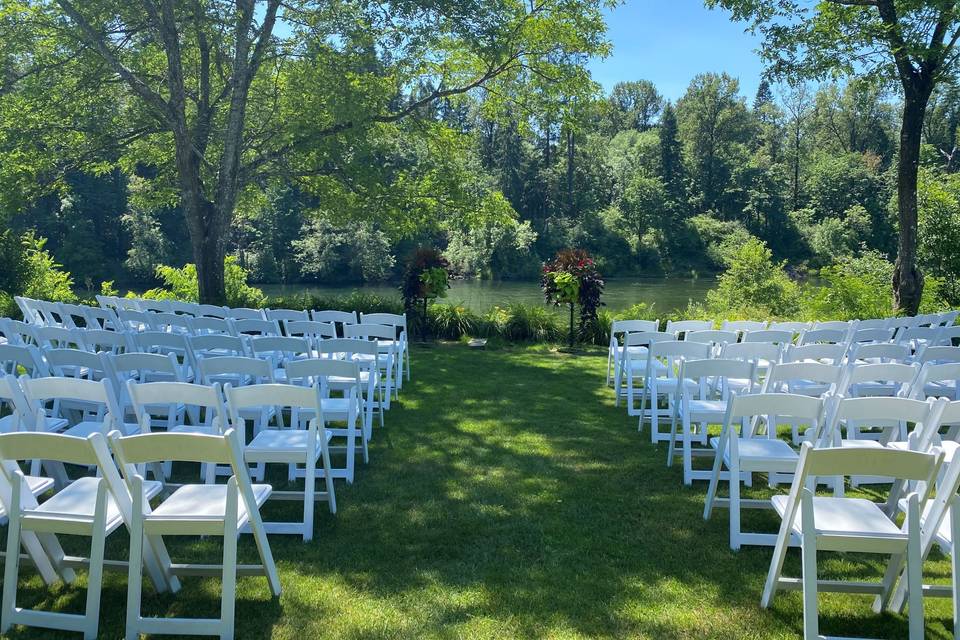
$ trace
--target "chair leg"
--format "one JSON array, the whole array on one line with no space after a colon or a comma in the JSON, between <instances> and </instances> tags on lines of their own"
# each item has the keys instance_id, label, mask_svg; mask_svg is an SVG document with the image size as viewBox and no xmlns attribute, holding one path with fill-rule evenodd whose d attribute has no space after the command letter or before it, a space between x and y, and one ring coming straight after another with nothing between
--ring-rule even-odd
<instances>
[{"instance_id":1,"label":"chair leg","mask_svg":"<svg viewBox=\"0 0 960 640\"><path fill-rule=\"evenodd\" d=\"M2 598L2 612L0 612L0 633L6 634L12 626L16 605L16 596L20 555L21 521L21 496L24 482L21 476L16 475L17 481L11 489L11 501L9 513L9 518Z\"/></svg>"},{"instance_id":2,"label":"chair leg","mask_svg":"<svg viewBox=\"0 0 960 640\"><path fill-rule=\"evenodd\" d=\"M922 565L923 561L921 546L920 515L918 498L916 494L911 494L908 503L908 510L907 572L909 608L908 612L909 634L910 640L924 640L924 626L922 578Z\"/></svg>"},{"instance_id":3,"label":"chair leg","mask_svg":"<svg viewBox=\"0 0 960 640\"><path fill-rule=\"evenodd\" d=\"M355 421L351 421L348 415L347 436L346 465L346 479L349 484L352 484L354 479L354 471L356 448L356 438L357 434Z\"/></svg>"},{"instance_id":4,"label":"chair leg","mask_svg":"<svg viewBox=\"0 0 960 640\"><path fill-rule=\"evenodd\" d=\"M130 550L128 572L128 586L125 640L139 640L139 633L141 606L142 583L143 546L144 540L143 517L143 509L142 504L143 498L142 483L134 481L132 520L130 530Z\"/></svg>"},{"instance_id":5,"label":"chair leg","mask_svg":"<svg viewBox=\"0 0 960 640\"><path fill-rule=\"evenodd\" d=\"M804 640L818 640L819 636L818 623L818 588L817 565L816 536L813 511L813 497L811 492L805 489L803 494L802 509L802 525L803 535L801 543L802 563L802 584L804 631Z\"/></svg>"},{"instance_id":6,"label":"chair leg","mask_svg":"<svg viewBox=\"0 0 960 640\"><path fill-rule=\"evenodd\" d=\"M686 417L684 417L683 424L683 449L682 453L683 461L683 480L685 485L692 485L692 460L691 421Z\"/></svg>"},{"instance_id":7,"label":"chair leg","mask_svg":"<svg viewBox=\"0 0 960 640\"><path fill-rule=\"evenodd\" d=\"M98 633L98 629L101 595L104 558L106 511L106 486L105 481L101 479L99 483L95 507L94 529L91 544L87 597L85 616L86 617L84 635L85 640L96 640Z\"/></svg>"},{"instance_id":8,"label":"chair leg","mask_svg":"<svg viewBox=\"0 0 960 640\"><path fill-rule=\"evenodd\" d=\"M951 560L953 596L952 601L954 636L956 638L960 638L960 555L955 542L950 554ZM950 509L951 535L951 540L956 541L960 535L960 502L955 497Z\"/></svg>"},{"instance_id":9,"label":"chair leg","mask_svg":"<svg viewBox=\"0 0 960 640\"><path fill-rule=\"evenodd\" d=\"M739 551L740 547L740 535L741 531L740 520L740 483L741 479L740 474L739 465L736 459L733 459L729 468L729 518L730 548L735 551ZM721 452L717 452L716 458L722 458Z\"/></svg>"},{"instance_id":10,"label":"chair leg","mask_svg":"<svg viewBox=\"0 0 960 640\"><path fill-rule=\"evenodd\" d=\"M228 483L227 502L225 513L225 519L222 570L221 619L221 640L232 640L234 636L236 596L237 562L237 534L238 491L235 478L231 478Z\"/></svg>"},{"instance_id":11,"label":"chair leg","mask_svg":"<svg viewBox=\"0 0 960 640\"><path fill-rule=\"evenodd\" d=\"M726 446L723 436L721 435L720 447L718 449L717 454L714 458L714 463L706 497L703 515L704 520L709 520L712 514L713 504L717 494L723 460L723 447Z\"/></svg>"}]
</instances>

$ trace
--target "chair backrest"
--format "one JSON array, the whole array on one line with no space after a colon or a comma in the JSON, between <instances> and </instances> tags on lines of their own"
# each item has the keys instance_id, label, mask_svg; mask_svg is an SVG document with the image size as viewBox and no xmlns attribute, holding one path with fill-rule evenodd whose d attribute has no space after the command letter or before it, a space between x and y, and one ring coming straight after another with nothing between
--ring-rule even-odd
<instances>
[{"instance_id":1,"label":"chair backrest","mask_svg":"<svg viewBox=\"0 0 960 640\"><path fill-rule=\"evenodd\" d=\"M0 373L15 375L20 375L19 367L25 369L28 375L35 377L47 376L49 371L46 363L37 347L33 345L8 345L0 345Z\"/></svg>"},{"instance_id":2,"label":"chair backrest","mask_svg":"<svg viewBox=\"0 0 960 640\"><path fill-rule=\"evenodd\" d=\"M39 345L35 332L39 325L34 325L21 321L5 318L3 325L3 333L8 339L8 343L12 344L29 345Z\"/></svg>"},{"instance_id":3,"label":"chair backrest","mask_svg":"<svg viewBox=\"0 0 960 640\"><path fill-rule=\"evenodd\" d=\"M319 322L333 323L345 326L358 323L358 317L356 312L351 312L331 310L324 310L320 311L314 310L310 313L311 320Z\"/></svg>"},{"instance_id":4,"label":"chair backrest","mask_svg":"<svg viewBox=\"0 0 960 640\"><path fill-rule=\"evenodd\" d=\"M921 369L911 386L910 397L918 399L925 399L929 394L936 395L952 395L954 400L960 399L955 397L960 389L960 362L953 362L941 363L929 362L922 365Z\"/></svg>"},{"instance_id":5,"label":"chair backrest","mask_svg":"<svg viewBox=\"0 0 960 640\"><path fill-rule=\"evenodd\" d=\"M121 325L121 328L125 330L138 331L152 330L153 326L152 319L152 313L137 310L123 309L119 309L117 312L118 319Z\"/></svg>"},{"instance_id":6,"label":"chair backrest","mask_svg":"<svg viewBox=\"0 0 960 640\"><path fill-rule=\"evenodd\" d=\"M951 310L949 311L941 312L939 315L939 322L940 326L945 327L949 327L953 326L957 319L960 314L960 310Z\"/></svg>"},{"instance_id":7,"label":"chair backrest","mask_svg":"<svg viewBox=\"0 0 960 640\"><path fill-rule=\"evenodd\" d=\"M767 322L765 321L737 320L725 320L721 326L721 330L735 331L739 333L750 331L762 330L767 328Z\"/></svg>"},{"instance_id":8,"label":"chair backrest","mask_svg":"<svg viewBox=\"0 0 960 640\"><path fill-rule=\"evenodd\" d=\"M862 343L851 345L847 358L849 362L865 361L870 362L905 362L911 358L912 354L911 349L905 345L890 343Z\"/></svg>"},{"instance_id":9,"label":"chair backrest","mask_svg":"<svg viewBox=\"0 0 960 640\"><path fill-rule=\"evenodd\" d=\"M55 408L60 401L72 401L92 405L96 407L92 412L102 424L101 429L104 434L115 428L122 428L123 424L122 415L112 386L108 380L93 381L76 378L53 377L31 378L23 375L20 379L20 385L34 415L38 417L38 424L42 424L39 419L45 411L44 406L52 402Z\"/></svg>"},{"instance_id":10,"label":"chair backrest","mask_svg":"<svg viewBox=\"0 0 960 640\"><path fill-rule=\"evenodd\" d=\"M899 397L862 397L860 398L842 398L834 404L833 413L827 424L821 446L834 446L839 435L839 424L845 423L849 426L862 423L866 426L884 426L898 423L915 425L915 430L920 434L935 432L939 427L940 415L945 404L933 399L928 401ZM921 435L922 440L930 437Z\"/></svg>"},{"instance_id":11,"label":"chair backrest","mask_svg":"<svg viewBox=\"0 0 960 640\"><path fill-rule=\"evenodd\" d=\"M124 382L129 379L135 379L141 382L158 381L182 381L184 377L184 372L173 353L161 354L153 353L132 352L121 354L104 354L105 367L114 379L120 382Z\"/></svg>"},{"instance_id":12,"label":"chair backrest","mask_svg":"<svg viewBox=\"0 0 960 640\"><path fill-rule=\"evenodd\" d=\"M873 395L882 395L905 396L911 391L911 386L918 376L921 369L918 364L888 363L851 364L848 370L845 393L851 397L863 397Z\"/></svg>"},{"instance_id":13,"label":"chair backrest","mask_svg":"<svg viewBox=\"0 0 960 640\"><path fill-rule=\"evenodd\" d=\"M182 315L190 316L194 316L198 315L197 304L178 300L172 300L170 303L170 308L171 312Z\"/></svg>"},{"instance_id":14,"label":"chair backrest","mask_svg":"<svg viewBox=\"0 0 960 640\"><path fill-rule=\"evenodd\" d=\"M611 339L613 339L618 335L640 332L647 333L659 331L660 320L614 320L611 325Z\"/></svg>"},{"instance_id":15,"label":"chair backrest","mask_svg":"<svg viewBox=\"0 0 960 640\"><path fill-rule=\"evenodd\" d=\"M34 300L20 296L14 296L14 301L21 311L25 322L32 325L46 325L46 320L40 312L34 305Z\"/></svg>"},{"instance_id":16,"label":"chair backrest","mask_svg":"<svg viewBox=\"0 0 960 640\"><path fill-rule=\"evenodd\" d=\"M52 327L56 326L71 329L75 328L70 317L63 308L62 303L49 301L35 300L32 303L36 311L38 311L44 320L44 324Z\"/></svg>"},{"instance_id":17,"label":"chair backrest","mask_svg":"<svg viewBox=\"0 0 960 640\"><path fill-rule=\"evenodd\" d=\"M290 321L309 321L309 312L305 310L279 309L265 309L265 315L266 319L283 323Z\"/></svg>"},{"instance_id":18,"label":"chair backrest","mask_svg":"<svg viewBox=\"0 0 960 640\"><path fill-rule=\"evenodd\" d=\"M194 357L198 360L208 357L229 356L245 356L249 355L246 341L240 337L221 334L203 334L192 336L188 338Z\"/></svg>"},{"instance_id":19,"label":"chair backrest","mask_svg":"<svg viewBox=\"0 0 960 640\"><path fill-rule=\"evenodd\" d=\"M337 337L337 332L335 324L331 322L321 322L309 320L288 320L284 322L284 332L287 336L307 338L315 344L319 340Z\"/></svg>"},{"instance_id":20,"label":"chair backrest","mask_svg":"<svg viewBox=\"0 0 960 640\"><path fill-rule=\"evenodd\" d=\"M810 328L810 323L797 321L774 321L776 322L771 322L767 328L771 330L789 331L795 334L799 334Z\"/></svg>"},{"instance_id":21,"label":"chair backrest","mask_svg":"<svg viewBox=\"0 0 960 640\"><path fill-rule=\"evenodd\" d=\"M83 331L57 326L45 326L43 327L36 327L34 331L38 344L42 348L74 348L85 349L86 347L83 338Z\"/></svg>"},{"instance_id":22,"label":"chair backrest","mask_svg":"<svg viewBox=\"0 0 960 640\"><path fill-rule=\"evenodd\" d=\"M202 316L188 319L193 335L206 335L210 334L223 335L235 335L232 324L223 318Z\"/></svg>"},{"instance_id":23,"label":"chair backrest","mask_svg":"<svg viewBox=\"0 0 960 640\"><path fill-rule=\"evenodd\" d=\"M85 305L66 303L61 303L60 306L70 327L75 328L86 328L87 322L86 310L89 306Z\"/></svg>"},{"instance_id":24,"label":"chair backrest","mask_svg":"<svg viewBox=\"0 0 960 640\"><path fill-rule=\"evenodd\" d=\"M940 327L938 338L938 344L946 346L954 346L959 339L960 341L960 326L946 326L944 327Z\"/></svg>"},{"instance_id":25,"label":"chair backrest","mask_svg":"<svg viewBox=\"0 0 960 640\"><path fill-rule=\"evenodd\" d=\"M731 343L724 346L720 353L721 358L758 362L762 361L775 362L779 360L782 350L780 345L769 343L752 342L750 343Z\"/></svg>"},{"instance_id":26,"label":"chair backrest","mask_svg":"<svg viewBox=\"0 0 960 640\"><path fill-rule=\"evenodd\" d=\"M668 320L665 331L673 334L678 337L691 332L712 330L715 323L711 320L682 320L678 321Z\"/></svg>"},{"instance_id":27,"label":"chair backrest","mask_svg":"<svg viewBox=\"0 0 960 640\"><path fill-rule=\"evenodd\" d=\"M228 420L220 385L216 383L209 386L179 382L158 382L138 383L133 380L128 380L125 385L126 394L137 418L141 433L151 432L151 414L161 408L163 415L171 415L171 407L183 405L202 410L204 414L202 419L204 424L212 426L222 432L225 428Z\"/></svg>"},{"instance_id":28,"label":"chair backrest","mask_svg":"<svg viewBox=\"0 0 960 640\"><path fill-rule=\"evenodd\" d=\"M762 342L778 344L791 344L794 336L793 332L788 330L768 330L745 331L742 337L742 342Z\"/></svg>"},{"instance_id":29,"label":"chair backrest","mask_svg":"<svg viewBox=\"0 0 960 640\"><path fill-rule=\"evenodd\" d=\"M145 312L164 313L171 313L172 309L170 305L170 301L157 299L148 299L142 298L137 300L138 305L140 310Z\"/></svg>"},{"instance_id":30,"label":"chair backrest","mask_svg":"<svg viewBox=\"0 0 960 640\"><path fill-rule=\"evenodd\" d=\"M762 422L759 418L766 418L767 428L773 430L768 436L775 436L775 426L778 418L787 418L799 422L812 428L817 431L823 416L824 400L818 397L798 394L763 392L746 394L731 393L723 428L728 429L738 422L750 421L750 437L756 436ZM720 451L725 450L721 441Z\"/></svg>"},{"instance_id":31,"label":"chair backrest","mask_svg":"<svg viewBox=\"0 0 960 640\"><path fill-rule=\"evenodd\" d=\"M67 377L80 377L91 380L98 380L104 378L107 374L100 354L78 349L64 348L62 349L50 349L44 350L43 354L52 375Z\"/></svg>"},{"instance_id":32,"label":"chair backrest","mask_svg":"<svg viewBox=\"0 0 960 640\"><path fill-rule=\"evenodd\" d=\"M240 387L227 384L224 389L232 427L239 430L245 425L241 417L245 410L273 407L286 408L293 410L306 410L317 419L309 421L309 429L313 430L324 423L321 402L321 390L319 384L308 387L289 384L257 384ZM321 445L325 446L325 440L321 437Z\"/></svg>"},{"instance_id":33,"label":"chair backrest","mask_svg":"<svg viewBox=\"0 0 960 640\"><path fill-rule=\"evenodd\" d=\"M251 308L235 308L227 307L228 318L235 320L246 319L261 320L266 319L264 310Z\"/></svg>"},{"instance_id":34,"label":"chair backrest","mask_svg":"<svg viewBox=\"0 0 960 640\"><path fill-rule=\"evenodd\" d=\"M97 329L112 330L117 331L123 329L115 311L111 308L84 306L84 310L87 330Z\"/></svg>"},{"instance_id":35,"label":"chair backrest","mask_svg":"<svg viewBox=\"0 0 960 640\"><path fill-rule=\"evenodd\" d=\"M395 327L391 326L360 323L355 325L344 325L344 338L380 339L381 340L395 340L397 336Z\"/></svg>"},{"instance_id":36,"label":"chair backrest","mask_svg":"<svg viewBox=\"0 0 960 640\"><path fill-rule=\"evenodd\" d=\"M818 321L813 323L812 330L824 330L841 331L845 333L848 332L852 325L851 321Z\"/></svg>"},{"instance_id":37,"label":"chair backrest","mask_svg":"<svg viewBox=\"0 0 960 640\"><path fill-rule=\"evenodd\" d=\"M186 364L190 364L193 360L192 352L188 341L185 335L154 331L135 333L133 338L136 345L143 351L149 353L159 353L163 354L172 353L176 355Z\"/></svg>"},{"instance_id":38,"label":"chair backrest","mask_svg":"<svg viewBox=\"0 0 960 640\"><path fill-rule=\"evenodd\" d=\"M207 304L198 304L196 308L196 316L210 317L224 319L230 316L227 307Z\"/></svg>"},{"instance_id":39,"label":"chair backrest","mask_svg":"<svg viewBox=\"0 0 960 640\"><path fill-rule=\"evenodd\" d=\"M189 321L189 316L167 312L159 312L153 314L151 318L153 330L159 331L188 334L192 332L192 327Z\"/></svg>"},{"instance_id":40,"label":"chair backrest","mask_svg":"<svg viewBox=\"0 0 960 640\"><path fill-rule=\"evenodd\" d=\"M6 432L24 430L34 430L35 418L18 381L14 375L0 375L0 408L6 404L13 419L5 424Z\"/></svg>"},{"instance_id":41,"label":"chair backrest","mask_svg":"<svg viewBox=\"0 0 960 640\"><path fill-rule=\"evenodd\" d=\"M784 354L783 362L797 362L808 361L823 362L829 364L838 364L842 362L847 352L847 348L845 344L816 343L799 346L797 345L788 345Z\"/></svg>"},{"instance_id":42,"label":"chair backrest","mask_svg":"<svg viewBox=\"0 0 960 640\"><path fill-rule=\"evenodd\" d=\"M286 376L289 383L309 386L320 384L322 392L325 396L329 377L348 379L354 382L352 389L358 390L361 382L360 368L357 362L353 361L315 358L287 362L285 366Z\"/></svg>"},{"instance_id":43,"label":"chair backrest","mask_svg":"<svg viewBox=\"0 0 960 640\"><path fill-rule=\"evenodd\" d=\"M889 318L877 318L875 319L871 319L859 320L857 323L857 330L874 329L887 329L896 330L891 326L891 322Z\"/></svg>"},{"instance_id":44,"label":"chair backrest","mask_svg":"<svg viewBox=\"0 0 960 640\"><path fill-rule=\"evenodd\" d=\"M377 355L378 348L375 342L361 339L343 338L321 340L316 346L316 350L318 355L331 357L337 359L344 357L348 358L355 355Z\"/></svg>"},{"instance_id":45,"label":"chair backrest","mask_svg":"<svg viewBox=\"0 0 960 640\"><path fill-rule=\"evenodd\" d=\"M396 328L407 329L407 319L405 314L381 313L365 313L361 312L359 315L359 323L364 324L369 324L390 326Z\"/></svg>"},{"instance_id":46,"label":"chair backrest","mask_svg":"<svg viewBox=\"0 0 960 640\"><path fill-rule=\"evenodd\" d=\"M274 367L269 360L248 357L222 356L201 359L198 364L202 384L211 385L217 382L227 382L234 385L271 383L274 379Z\"/></svg>"},{"instance_id":47,"label":"chair backrest","mask_svg":"<svg viewBox=\"0 0 960 640\"><path fill-rule=\"evenodd\" d=\"M139 299L128 297L117 297L114 299L115 305L115 309L118 313L122 310L140 312L141 308L139 303Z\"/></svg>"},{"instance_id":48,"label":"chair backrest","mask_svg":"<svg viewBox=\"0 0 960 640\"><path fill-rule=\"evenodd\" d=\"M90 351L95 352L125 353L135 349L131 334L123 331L115 331L99 329L87 329L82 333L84 343Z\"/></svg>"},{"instance_id":49,"label":"chair backrest","mask_svg":"<svg viewBox=\"0 0 960 640\"><path fill-rule=\"evenodd\" d=\"M929 362L936 363L943 363L960 362L960 347L946 346L927 346L922 348L916 356L915 360L923 365Z\"/></svg>"},{"instance_id":50,"label":"chair backrest","mask_svg":"<svg viewBox=\"0 0 960 640\"><path fill-rule=\"evenodd\" d=\"M895 339L898 343L910 345L915 349L917 349L924 345L936 345L941 332L941 327L917 326L909 326L907 327L901 327L896 334Z\"/></svg>"},{"instance_id":51,"label":"chair backrest","mask_svg":"<svg viewBox=\"0 0 960 640\"><path fill-rule=\"evenodd\" d=\"M888 343L892 341L894 336L895 330L890 328L856 328L850 336L850 341L854 343Z\"/></svg>"},{"instance_id":52,"label":"chair backrest","mask_svg":"<svg viewBox=\"0 0 960 640\"><path fill-rule=\"evenodd\" d=\"M232 321L233 328L235 333L240 335L281 336L282 334L278 321L261 319L245 318L247 319L237 319Z\"/></svg>"},{"instance_id":53,"label":"chair backrest","mask_svg":"<svg viewBox=\"0 0 960 640\"><path fill-rule=\"evenodd\" d=\"M675 340L652 343L649 348L650 357L648 367L649 372L653 370L653 359L666 359L672 364L682 359L692 359L696 360L709 358L711 354L711 345L705 343ZM672 365L668 370L668 375L672 377L674 373Z\"/></svg>"},{"instance_id":54,"label":"chair backrest","mask_svg":"<svg viewBox=\"0 0 960 640\"><path fill-rule=\"evenodd\" d=\"M642 346L647 347L657 342L672 341L675 339L674 335L666 332L654 331L645 332L639 331L637 332L630 332L626 334L624 341L624 347L633 347ZM627 354L630 353L628 348Z\"/></svg>"},{"instance_id":55,"label":"chair backrest","mask_svg":"<svg viewBox=\"0 0 960 640\"><path fill-rule=\"evenodd\" d=\"M701 331L693 331L687 332L684 336L684 340L690 342L700 342L718 346L724 345L737 342L738 338L738 333L734 331L718 330L705 330Z\"/></svg>"},{"instance_id":56,"label":"chair backrest","mask_svg":"<svg viewBox=\"0 0 960 640\"><path fill-rule=\"evenodd\" d=\"M820 343L841 343L845 341L848 335L848 329L822 328L816 328L807 331L802 334L798 340L798 344L802 345Z\"/></svg>"},{"instance_id":57,"label":"chair backrest","mask_svg":"<svg viewBox=\"0 0 960 640\"><path fill-rule=\"evenodd\" d=\"M310 356L312 350L310 342L306 338L285 336L258 336L250 339L250 347L254 356L267 356L271 359L275 366L279 366L283 363Z\"/></svg>"},{"instance_id":58,"label":"chair backrest","mask_svg":"<svg viewBox=\"0 0 960 640\"><path fill-rule=\"evenodd\" d=\"M830 386L828 392L837 392L844 378L845 371L844 367L816 362L791 362L789 363L776 363L771 366L764 381L763 392L767 393L794 392L794 386L790 383L812 383Z\"/></svg>"},{"instance_id":59,"label":"chair backrest","mask_svg":"<svg viewBox=\"0 0 960 640\"><path fill-rule=\"evenodd\" d=\"M100 308L105 309L116 309L118 305L117 301L119 297L115 296L108 296L99 294L95 295L95 299L100 307Z\"/></svg>"}]
</instances>

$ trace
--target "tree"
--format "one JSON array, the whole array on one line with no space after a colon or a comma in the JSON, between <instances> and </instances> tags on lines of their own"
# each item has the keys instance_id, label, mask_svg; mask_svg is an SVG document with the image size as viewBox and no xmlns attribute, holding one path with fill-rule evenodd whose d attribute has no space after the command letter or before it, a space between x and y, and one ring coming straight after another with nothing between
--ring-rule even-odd
<instances>
[{"instance_id":1,"label":"tree","mask_svg":"<svg viewBox=\"0 0 960 640\"><path fill-rule=\"evenodd\" d=\"M832 72L861 72L882 79L897 79L903 98L897 166L897 207L899 226L898 252L893 275L894 305L909 314L917 314L923 290L923 277L917 265L917 236L918 220L917 187L923 124L927 106L936 86L950 74L956 59L955 48L960 36L960 12L956 3L939 0L831 0L809 7L797 0L706 0L707 7L721 6L732 11L734 19L751 21L751 29L759 30L764 36L763 52L774 74L795 78L810 77L821 78Z\"/></svg>"},{"instance_id":2,"label":"tree","mask_svg":"<svg viewBox=\"0 0 960 640\"><path fill-rule=\"evenodd\" d=\"M800 181L802 160L804 156L804 149L809 130L809 120L812 113L813 97L808 85L804 83L797 83L789 88L782 97L782 103L787 113L788 119L787 126L790 163L791 209L796 210L800 209L801 186Z\"/></svg>"},{"instance_id":3,"label":"tree","mask_svg":"<svg viewBox=\"0 0 960 640\"><path fill-rule=\"evenodd\" d=\"M647 177L639 173L631 181L627 187L620 203L620 209L625 225L633 232L636 243L638 262L642 260L643 244L643 237L649 227L656 222L658 217L662 216L665 207L666 195L663 183L656 177Z\"/></svg>"},{"instance_id":4,"label":"tree","mask_svg":"<svg viewBox=\"0 0 960 640\"><path fill-rule=\"evenodd\" d=\"M715 211L730 218L736 213L734 207L725 207L724 194L726 184L732 174L733 169L745 156L744 144L750 139L750 116L743 97L739 95L739 84L737 80L725 74L700 74L695 77L677 106L677 116L680 136L691 175L702 205L705 209Z\"/></svg>"},{"instance_id":5,"label":"tree","mask_svg":"<svg viewBox=\"0 0 960 640\"><path fill-rule=\"evenodd\" d=\"M606 51L599 0L459 4L450 0L404 2L385 11L379 4L331 3L303 0L239 0L229 3L206 0L143 0L137 4L117 0L52 0L15 4L0 15L0 58L13 60L13 71L0 80L0 97L28 85L38 114L55 107L81 114L80 100L121 111L120 117L103 117L96 160L124 165L130 174L146 167L158 175L157 188L182 210L189 232L202 302L224 302L224 261L231 222L238 203L270 178L302 179L315 189L330 186L319 178L340 173L357 137L368 131L383 132L406 118L433 119L437 102L495 84L502 88L535 75L563 85L583 66L579 55ZM70 76L80 78L82 91L72 93L55 84L35 83L37 78ZM46 154L70 145L70 138L62 137ZM74 157L89 164L91 157L71 150Z\"/></svg>"},{"instance_id":6,"label":"tree","mask_svg":"<svg viewBox=\"0 0 960 640\"><path fill-rule=\"evenodd\" d=\"M660 174L667 193L674 206L682 206L686 199L683 161L681 145L678 136L678 126L675 109L671 103L667 102L663 110L659 129L660 149Z\"/></svg>"},{"instance_id":7,"label":"tree","mask_svg":"<svg viewBox=\"0 0 960 640\"><path fill-rule=\"evenodd\" d=\"M653 83L647 80L620 82L613 87L609 98L609 102L612 110L611 117L613 128L612 134L627 129L636 129L640 131L644 131L652 127L663 109L664 101Z\"/></svg>"}]
</instances>

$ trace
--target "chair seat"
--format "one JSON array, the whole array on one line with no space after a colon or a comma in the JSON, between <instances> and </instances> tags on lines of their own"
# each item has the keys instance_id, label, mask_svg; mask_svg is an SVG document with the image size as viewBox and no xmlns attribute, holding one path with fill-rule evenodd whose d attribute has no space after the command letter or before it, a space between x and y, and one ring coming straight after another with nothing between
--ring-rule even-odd
<instances>
[{"instance_id":1,"label":"chair seat","mask_svg":"<svg viewBox=\"0 0 960 640\"><path fill-rule=\"evenodd\" d=\"M225 518L227 491L227 486L218 484L203 485L191 484L180 487L147 516L147 520L171 519L180 520L200 520L221 521ZM266 501L272 491L272 486L264 484L252 484L251 488L258 508ZM241 498L238 502L238 525L244 524L248 517L246 506Z\"/></svg>"},{"instance_id":2,"label":"chair seat","mask_svg":"<svg viewBox=\"0 0 960 640\"><path fill-rule=\"evenodd\" d=\"M843 439L841 442L841 448L884 448L883 444L876 440L866 439Z\"/></svg>"},{"instance_id":3,"label":"chair seat","mask_svg":"<svg viewBox=\"0 0 960 640\"><path fill-rule=\"evenodd\" d=\"M866 499L825 497L815 496L813 500L814 510L814 524L819 535L851 536L860 537L868 536L895 539L906 539L906 533L902 532L883 512L878 505ZM780 494L771 498L772 506L782 518L786 510L789 496ZM799 507L792 528L794 533L802 534L801 520L802 506Z\"/></svg>"},{"instance_id":4,"label":"chair seat","mask_svg":"<svg viewBox=\"0 0 960 640\"><path fill-rule=\"evenodd\" d=\"M814 397L819 397L827 393L830 388L829 384L807 380L798 380L789 385L790 392Z\"/></svg>"},{"instance_id":5,"label":"chair seat","mask_svg":"<svg viewBox=\"0 0 960 640\"><path fill-rule=\"evenodd\" d=\"M327 381L329 385L341 385L354 383L355 379L351 377L333 376L328 376ZM369 384L371 374L369 371L361 370L360 373L360 378L361 386L365 386Z\"/></svg>"},{"instance_id":6,"label":"chair seat","mask_svg":"<svg viewBox=\"0 0 960 640\"><path fill-rule=\"evenodd\" d=\"M27 485L27 489L35 496L40 496L54 486L55 483L53 479L44 477L30 476L25 476L24 479ZM7 515L6 508L0 503L0 516L4 517Z\"/></svg>"},{"instance_id":7,"label":"chair seat","mask_svg":"<svg viewBox=\"0 0 960 640\"><path fill-rule=\"evenodd\" d=\"M645 355L641 356L631 356L630 365L631 372L639 373L645 373L646 371L648 359ZM652 368L659 372L667 370L667 366L659 360L653 359Z\"/></svg>"},{"instance_id":8,"label":"chair seat","mask_svg":"<svg viewBox=\"0 0 960 640\"><path fill-rule=\"evenodd\" d=\"M221 435L217 427L200 425L177 425L168 429L167 431L173 433L189 433L209 435Z\"/></svg>"},{"instance_id":9,"label":"chair seat","mask_svg":"<svg viewBox=\"0 0 960 640\"><path fill-rule=\"evenodd\" d=\"M724 415L728 404L725 400L689 400L689 412L692 414L702 414L706 413Z\"/></svg>"},{"instance_id":10,"label":"chair seat","mask_svg":"<svg viewBox=\"0 0 960 640\"><path fill-rule=\"evenodd\" d=\"M268 454L303 454L306 450L309 432L303 429L265 429L256 435L245 449L245 456L255 455L259 453ZM318 439L315 455L318 455L321 449L321 443ZM328 443L332 437L332 434L326 430L326 439Z\"/></svg>"},{"instance_id":11,"label":"chair seat","mask_svg":"<svg viewBox=\"0 0 960 640\"><path fill-rule=\"evenodd\" d=\"M93 522L94 513L97 491L100 479L93 477L84 477L76 480L31 511L29 513L68 516L80 521ZM122 523L122 517L113 497L108 493L106 503L106 528L109 532ZM159 494L162 489L162 483L155 481L145 481L143 485L145 497L149 500Z\"/></svg>"},{"instance_id":12,"label":"chair seat","mask_svg":"<svg viewBox=\"0 0 960 640\"><path fill-rule=\"evenodd\" d=\"M678 378L661 378L659 377L651 383L656 385L658 392L668 393L669 392L674 392L678 386ZM697 386L697 382L689 379L684 380L684 386L688 388L695 389Z\"/></svg>"},{"instance_id":13,"label":"chair seat","mask_svg":"<svg viewBox=\"0 0 960 640\"><path fill-rule=\"evenodd\" d=\"M781 440L761 437L738 439L738 453L741 460L749 459L756 462L768 461L780 463L785 462L796 463L799 457L796 451L787 443ZM710 444L715 449L719 447L719 438L712 438ZM725 462L729 460L729 439L727 449L723 454Z\"/></svg>"}]
</instances>

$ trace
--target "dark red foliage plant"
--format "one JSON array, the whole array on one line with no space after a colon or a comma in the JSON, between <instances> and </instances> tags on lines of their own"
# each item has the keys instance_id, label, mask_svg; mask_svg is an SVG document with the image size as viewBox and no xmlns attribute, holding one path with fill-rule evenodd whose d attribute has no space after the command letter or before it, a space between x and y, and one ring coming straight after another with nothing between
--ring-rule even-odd
<instances>
[{"instance_id":1,"label":"dark red foliage plant","mask_svg":"<svg viewBox=\"0 0 960 640\"><path fill-rule=\"evenodd\" d=\"M565 278L560 274L569 274L579 284L576 303L580 310L578 329L581 336L589 333L588 329L597 322L599 307L604 304L601 300L605 284L601 275L597 270L593 259L588 252L582 249L565 249L558 252L552 260L544 264L542 271L541 285L546 301L557 306L567 303L563 294L562 282Z\"/></svg>"}]
</instances>

